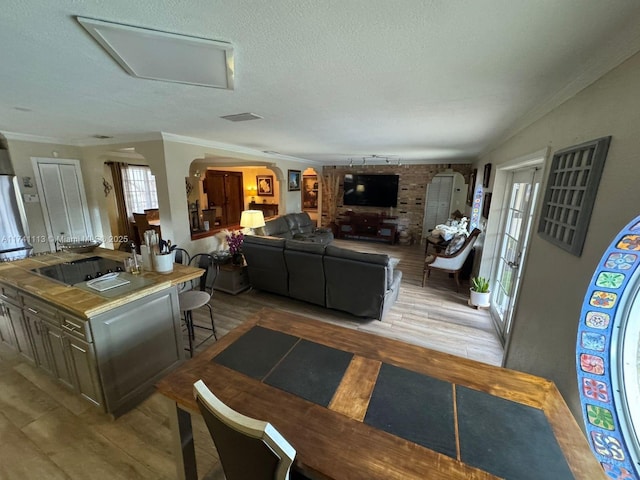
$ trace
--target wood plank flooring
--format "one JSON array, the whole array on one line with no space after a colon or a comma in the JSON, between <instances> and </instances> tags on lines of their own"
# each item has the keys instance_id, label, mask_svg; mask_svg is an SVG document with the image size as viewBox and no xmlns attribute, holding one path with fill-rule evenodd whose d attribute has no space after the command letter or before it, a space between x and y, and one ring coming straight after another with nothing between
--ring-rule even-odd
<instances>
[{"instance_id":1,"label":"wood plank flooring","mask_svg":"<svg viewBox=\"0 0 640 480\"><path fill-rule=\"evenodd\" d=\"M136 408L115 420L97 410L32 366L5 345L0 345L0 480L57 479L175 479L175 467L171 454L169 423L164 403L158 394L154 394ZM399 258L403 276L399 299L382 321L362 320L345 313L332 311L268 293L253 290L234 296L215 291L212 302L218 336L223 336L264 306L297 313L315 319L377 334L494 365L501 365L502 349L488 313L483 310L474 310L467 305L468 285L464 284L460 293L456 293L454 280L441 273L433 273L425 288L421 287L424 247L419 245L409 246L392 246L378 243L335 240L336 244L361 251L384 252ZM194 423L199 471L207 471L206 480L222 478L215 450L203 422L197 417ZM208 325L208 311L204 309L194 314L196 324ZM196 353L213 343L213 337L197 349ZM206 335L204 331L196 330L197 335Z\"/></svg>"}]
</instances>

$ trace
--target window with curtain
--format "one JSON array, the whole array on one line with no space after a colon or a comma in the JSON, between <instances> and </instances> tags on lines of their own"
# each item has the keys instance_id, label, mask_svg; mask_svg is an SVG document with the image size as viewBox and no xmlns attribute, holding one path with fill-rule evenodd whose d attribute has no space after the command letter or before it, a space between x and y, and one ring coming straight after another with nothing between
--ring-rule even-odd
<instances>
[{"instance_id":1,"label":"window with curtain","mask_svg":"<svg viewBox=\"0 0 640 480\"><path fill-rule=\"evenodd\" d=\"M126 167L121 168L122 175L123 191L127 211L127 215L131 220L133 217L133 213L143 213L147 209L158 208L157 192L155 178L152 174L150 168L146 166L127 165Z\"/></svg>"}]
</instances>

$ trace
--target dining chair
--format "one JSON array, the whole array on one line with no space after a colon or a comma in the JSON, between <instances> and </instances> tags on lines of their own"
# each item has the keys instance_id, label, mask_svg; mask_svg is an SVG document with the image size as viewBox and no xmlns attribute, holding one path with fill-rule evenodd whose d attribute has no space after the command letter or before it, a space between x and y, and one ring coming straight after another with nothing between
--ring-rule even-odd
<instances>
[{"instance_id":1,"label":"dining chair","mask_svg":"<svg viewBox=\"0 0 640 480\"><path fill-rule=\"evenodd\" d=\"M201 277L189 281L179 286L179 291L178 298L180 311L184 313L184 318L187 330L189 345L188 350L192 357L196 348L212 336L217 340L212 306L209 303L213 294L213 286L218 273L218 266L211 255L203 253L198 253L189 258L188 265L204 269L205 271ZM193 320L193 311L204 306L208 308L210 317L211 327L196 325ZM195 327L207 330L212 332L195 346ZM183 250L180 256L187 252Z\"/></svg>"},{"instance_id":2,"label":"dining chair","mask_svg":"<svg viewBox=\"0 0 640 480\"><path fill-rule=\"evenodd\" d=\"M132 249L131 247L131 243L127 242L121 242L118 246L118 251L127 252L127 253L131 253Z\"/></svg>"},{"instance_id":3,"label":"dining chair","mask_svg":"<svg viewBox=\"0 0 640 480\"><path fill-rule=\"evenodd\" d=\"M160 209L157 208L153 209L145 209L144 212L148 220L153 221L158 221L160 217L159 216L159 210Z\"/></svg>"},{"instance_id":4,"label":"dining chair","mask_svg":"<svg viewBox=\"0 0 640 480\"><path fill-rule=\"evenodd\" d=\"M423 273L422 287L424 287L427 279L430 275L432 270L438 270L453 274L456 282L458 292L459 292L460 284L459 274L463 267L465 262L469 255L481 231L476 228L460 243L459 247L455 252L447 251L426 255L424 264ZM454 237L449 244L448 250L457 239Z\"/></svg>"},{"instance_id":5,"label":"dining chair","mask_svg":"<svg viewBox=\"0 0 640 480\"><path fill-rule=\"evenodd\" d=\"M150 225L148 219L147 215L143 213L133 213L135 228L137 229L140 241L143 241L145 232L149 230L154 230L158 235L161 239L161 231L160 226L154 225Z\"/></svg>"},{"instance_id":6,"label":"dining chair","mask_svg":"<svg viewBox=\"0 0 640 480\"><path fill-rule=\"evenodd\" d=\"M177 263L183 265L188 265L190 261L190 256L186 249L178 248L174 248L175 254L175 263Z\"/></svg>"},{"instance_id":7,"label":"dining chair","mask_svg":"<svg viewBox=\"0 0 640 480\"><path fill-rule=\"evenodd\" d=\"M216 447L226 480L289 480L290 468L297 452L291 445L270 423L245 416L229 407L211 392L202 380L198 380L193 387L194 397Z\"/></svg>"}]
</instances>

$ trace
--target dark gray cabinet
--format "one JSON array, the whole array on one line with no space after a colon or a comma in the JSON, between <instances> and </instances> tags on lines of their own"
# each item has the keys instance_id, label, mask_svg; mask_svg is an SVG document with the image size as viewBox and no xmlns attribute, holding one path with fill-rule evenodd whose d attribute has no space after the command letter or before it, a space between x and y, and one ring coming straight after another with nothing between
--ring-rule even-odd
<instances>
[{"instance_id":1,"label":"dark gray cabinet","mask_svg":"<svg viewBox=\"0 0 640 480\"><path fill-rule=\"evenodd\" d=\"M70 368L75 386L82 397L96 405L103 405L102 392L96 365L94 349L92 344L70 336L66 336L65 339L68 344L68 348Z\"/></svg>"},{"instance_id":2,"label":"dark gray cabinet","mask_svg":"<svg viewBox=\"0 0 640 480\"><path fill-rule=\"evenodd\" d=\"M46 322L42 322L41 326L45 333L45 345L49 348L51 355L51 362L53 373L59 381L71 389L75 389L72 378L69 363L66 352L65 338L61 329Z\"/></svg>"},{"instance_id":3,"label":"dark gray cabinet","mask_svg":"<svg viewBox=\"0 0 640 480\"><path fill-rule=\"evenodd\" d=\"M16 347L16 341L15 336L9 315L9 313L6 308L6 302L0 301L0 340L6 344L14 348Z\"/></svg>"},{"instance_id":4,"label":"dark gray cabinet","mask_svg":"<svg viewBox=\"0 0 640 480\"><path fill-rule=\"evenodd\" d=\"M23 313L24 321L30 336L34 351L35 361L37 365L56 377L60 382L70 388L74 388L70 372L63 332L60 327L58 310L54 306L28 295L22 295Z\"/></svg>"},{"instance_id":5,"label":"dark gray cabinet","mask_svg":"<svg viewBox=\"0 0 640 480\"><path fill-rule=\"evenodd\" d=\"M0 309L2 313L2 318L0 319L2 340L17 350L25 358L31 363L35 363L35 358L33 346L31 341L28 327L22 315L22 310L19 297L17 295L17 290L13 290L3 287L0 296Z\"/></svg>"},{"instance_id":6,"label":"dark gray cabinet","mask_svg":"<svg viewBox=\"0 0 640 480\"><path fill-rule=\"evenodd\" d=\"M115 414L129 409L153 392L155 382L184 359L184 353L176 286L150 295L90 319L91 331L93 335L97 363L107 411Z\"/></svg>"},{"instance_id":7,"label":"dark gray cabinet","mask_svg":"<svg viewBox=\"0 0 640 480\"><path fill-rule=\"evenodd\" d=\"M27 359L49 373L88 401L116 416L133 407L153 391L155 382L184 359L176 286L153 293L90 318L80 318L49 303L12 287L0 283L0 339L17 350Z\"/></svg>"},{"instance_id":8,"label":"dark gray cabinet","mask_svg":"<svg viewBox=\"0 0 640 480\"><path fill-rule=\"evenodd\" d=\"M20 307L10 304L6 304L15 334L16 342L16 346L21 355L27 359L31 363L35 364L35 357L33 345L30 336L30 332L22 314L22 310Z\"/></svg>"},{"instance_id":9,"label":"dark gray cabinet","mask_svg":"<svg viewBox=\"0 0 640 480\"><path fill-rule=\"evenodd\" d=\"M25 312L24 314L24 318L31 333L34 349L36 365L53 375L55 374L53 364L51 359L48 334L41 321L37 318L32 317Z\"/></svg>"},{"instance_id":10,"label":"dark gray cabinet","mask_svg":"<svg viewBox=\"0 0 640 480\"><path fill-rule=\"evenodd\" d=\"M0 340L15 349L17 348L17 342L12 320L12 304L19 303L18 292L15 288L0 284Z\"/></svg>"},{"instance_id":11,"label":"dark gray cabinet","mask_svg":"<svg viewBox=\"0 0 640 480\"><path fill-rule=\"evenodd\" d=\"M60 382L79 393L86 399L95 405L103 405L102 394L97 370L93 345L87 339L92 338L87 333L87 321L71 316L56 309L52 305L28 296L24 296L24 321L29 330L35 354L35 361L37 365L57 378Z\"/></svg>"}]
</instances>

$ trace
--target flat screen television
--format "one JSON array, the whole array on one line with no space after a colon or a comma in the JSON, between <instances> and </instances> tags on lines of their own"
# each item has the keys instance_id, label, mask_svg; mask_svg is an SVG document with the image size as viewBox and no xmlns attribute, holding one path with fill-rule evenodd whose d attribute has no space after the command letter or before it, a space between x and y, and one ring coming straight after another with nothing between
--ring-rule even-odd
<instances>
[{"instance_id":1,"label":"flat screen television","mask_svg":"<svg viewBox=\"0 0 640 480\"><path fill-rule=\"evenodd\" d=\"M343 204L357 206L396 207L397 205L399 175L367 174L345 174L344 181L344 191Z\"/></svg>"}]
</instances>

